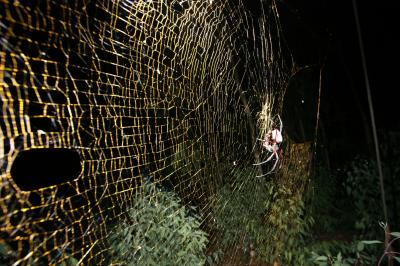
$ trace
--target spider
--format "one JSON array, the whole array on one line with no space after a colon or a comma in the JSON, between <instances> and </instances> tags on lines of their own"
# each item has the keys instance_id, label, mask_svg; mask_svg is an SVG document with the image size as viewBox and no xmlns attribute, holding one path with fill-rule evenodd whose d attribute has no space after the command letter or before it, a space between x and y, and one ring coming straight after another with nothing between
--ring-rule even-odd
<instances>
[{"instance_id":1,"label":"spider","mask_svg":"<svg viewBox=\"0 0 400 266\"><path fill-rule=\"evenodd\" d=\"M281 119L279 115L278 114L279 124L280 122L279 129L275 128L271 130L268 130L267 134L265 135L264 139L257 139L261 141L262 141L262 146L270 153L272 153L270 155L265 161L253 164L253 165L258 166L256 165L261 165L270 161L275 157L275 162L273 166L269 172L263 175L257 177L259 177L264 176L269 174L274 171L279 161L279 156L278 152L279 148L279 144L283 142L283 138L282 134L283 124Z\"/></svg>"}]
</instances>

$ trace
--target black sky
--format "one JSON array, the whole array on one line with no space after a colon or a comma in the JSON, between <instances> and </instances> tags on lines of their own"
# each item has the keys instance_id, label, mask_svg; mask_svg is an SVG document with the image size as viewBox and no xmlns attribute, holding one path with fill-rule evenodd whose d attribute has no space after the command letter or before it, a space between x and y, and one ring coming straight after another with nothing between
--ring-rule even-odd
<instances>
[{"instance_id":1,"label":"black sky","mask_svg":"<svg viewBox=\"0 0 400 266\"><path fill-rule=\"evenodd\" d=\"M289 40L300 63L310 64L318 57L324 56L324 53L335 59L333 63L335 68L331 74L337 74L336 78L344 80L350 78L341 76L344 67L348 68L349 73L362 102L366 99L365 84L361 61L352 1L316 0L282 0L280 7ZM358 10L368 70L369 79L372 93L378 126L387 129L399 129L398 108L398 101L394 96L397 89L398 64L400 57L398 35L399 30L394 7L372 1L357 1ZM344 88L335 88L345 94ZM297 42L292 42L295 37Z\"/></svg>"},{"instance_id":2,"label":"black sky","mask_svg":"<svg viewBox=\"0 0 400 266\"><path fill-rule=\"evenodd\" d=\"M352 1L316 0L279 0L278 4L282 25L288 45L293 54L296 64L300 66L319 64L326 58L321 103L322 120L326 131L327 140L331 145L330 152L335 155L340 165L360 153L367 153L371 148L371 144L367 140L371 125L368 106L364 72L363 71L358 38ZM399 30L394 7L387 3L379 3L372 1L363 1L357 0L357 4L370 85L377 127L379 131L400 130L399 107L399 101L395 96L398 89L397 81L400 43L397 39Z\"/></svg>"}]
</instances>

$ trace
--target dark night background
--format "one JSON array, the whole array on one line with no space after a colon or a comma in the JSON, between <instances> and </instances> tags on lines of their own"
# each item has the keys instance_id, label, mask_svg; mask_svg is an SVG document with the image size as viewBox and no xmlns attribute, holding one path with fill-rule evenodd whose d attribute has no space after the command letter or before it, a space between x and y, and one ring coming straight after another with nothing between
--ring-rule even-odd
<instances>
[{"instance_id":1,"label":"dark night background","mask_svg":"<svg viewBox=\"0 0 400 266\"><path fill-rule=\"evenodd\" d=\"M352 1L314 0L280 0L277 2L283 30L288 47L298 68L313 66L318 71L323 64L319 128L317 140L318 143L315 162L329 170L329 174L322 182L329 186L330 178L334 178L333 208L327 207L328 216L337 217L341 220L335 227L334 238L346 231L345 235L352 235L355 229L348 226L355 217L353 199L347 197L344 188L349 179L348 172L361 157L373 163L377 161L373 138L370 112L355 15ZM398 176L400 148L400 121L398 117L398 100L396 96L397 84L400 41L397 37L398 27L396 9L388 3L379 4L375 1L356 1L364 49L373 107L383 168L384 192L389 225L392 231L400 231L398 188L400 187ZM357 185L367 203L374 201L376 205L365 205L365 213L381 212L385 209L381 200L380 183L378 178L374 179L374 171L363 174L366 178ZM379 217L369 220L372 230L379 229L377 219L383 219L383 212ZM304 124L309 124L309 120L305 120ZM380 238L379 233L373 238Z\"/></svg>"},{"instance_id":2,"label":"dark night background","mask_svg":"<svg viewBox=\"0 0 400 266\"><path fill-rule=\"evenodd\" d=\"M399 206L400 182L398 178L400 171L400 120L397 118L398 99L395 96L397 88L398 64L400 62L400 42L397 40L398 24L396 10L390 2L381 2L356 0L361 25L362 43L365 49L369 82L370 85L374 115L381 147L394 146L391 151L397 156L392 156L390 152L382 152L382 160L390 174L385 175L386 203L380 200L380 181L374 171L376 169L372 163L367 166L373 165L371 168L367 168L367 174L363 172L360 175L362 177L353 183L353 188L344 183L351 178L350 163L357 161L357 157L368 158L369 162L375 162L374 142L372 137L372 127L364 73L352 0L276 0L284 37L284 42L288 49L281 49L284 56L287 51L290 51L295 65L296 74L291 79L287 88L284 101L282 117L284 133L296 142L310 144L308 147L315 147L309 143L315 141L317 143L312 174L310 179L307 171L306 179L299 175L298 179L291 180L296 186L290 187L282 193L278 189L287 185L282 181L282 187L272 187L281 193L278 198L278 192L268 200L268 208L277 213L277 222L272 224L278 228L277 232L291 240L295 239L287 231L293 230L293 235L301 236L294 240L301 247L312 240L314 247L326 240L335 246L334 241L344 241L343 250L347 250L352 241L382 239L384 238L377 222L383 221L382 208L387 203L389 215L385 217L393 232L400 232ZM81 171L82 160L76 152L58 149L60 156L45 149L40 152L24 153L27 156L14 160L13 169L10 170L15 182L23 190L30 191L57 184L52 181L38 182L32 185L21 186L18 182L28 182L23 180L32 180L32 175L34 178L42 176L49 180L61 170L63 175L56 182L74 181ZM257 197L256 190L249 190L255 200L250 203L262 207L256 210L256 219L245 217L241 222L250 221L247 228L260 226L257 224L268 225L266 217L274 217L275 213L270 211L263 213L265 192L261 188L262 197ZM260 1L242 1L248 5L246 6L255 18L260 15ZM320 117L317 137L315 132L320 69L324 70L321 73ZM69 184L58 188L56 194L52 195L55 200L60 195L70 197L67 193L78 193L78 189L71 189ZM104 194L98 199L90 194L88 202L100 201L92 206L96 206L94 219L97 219L97 208L102 211L100 205L114 206L114 203L102 203L107 201L102 199ZM308 239L302 242L303 235L296 231L298 221L310 226ZM36 163L30 165L40 165L34 159L44 162L51 167L37 167L38 171L31 170L30 166L25 168L26 158ZM171 177L171 192L178 186L181 189L181 176ZM287 207L285 201L280 198L289 199L288 201L295 201L297 194L306 194L299 197L298 202ZM311 184L304 193L300 190L295 182ZM245 205L234 206L238 212L239 221L243 216ZM240 179L234 181L226 187L230 195L236 190L230 188L236 186ZM397 141L387 141L388 132L396 133ZM104 182L96 179L109 178L107 175L96 174L95 185ZM86 204L79 194L72 194L78 204ZM154 162L154 170L159 168L158 163L162 161L154 159L152 153L149 161ZM127 182L127 176L133 174L127 170L126 177L121 170L119 178ZM155 171L145 168L143 181ZM181 160L180 156L170 156L171 160L178 160L186 163L189 159ZM107 67L108 61L112 63L115 58L104 56L106 58L104 68ZM197 193L187 194L191 204L195 202L191 197L197 197ZM285 234L279 233L278 225L285 225ZM177 171L175 168L165 168L166 176L170 176L169 171ZM231 196L227 196L226 203L236 204ZM213 205L210 205L210 222L214 215ZM146 122L149 126L156 126L148 116ZM395 251L400 249L400 241L393 245ZM308 223L307 214L317 222ZM318 166L326 170L323 174L318 173ZM355 203L358 198L361 203L366 203L360 207ZM76 254L66 250L66 257ZM107 194L105 198L111 202L114 200ZM354 193L352 195L345 189L352 188ZM85 198L92 189L85 190ZM122 207L116 211L112 210L115 213L122 212ZM288 210L296 214L292 216L288 215ZM92 185L91 180L88 185L82 185L85 188ZM137 164L137 160L131 160L131 164ZM249 198L245 194L237 198ZM80 230L87 225L79 224ZM266 228L261 226L263 236ZM174 6L181 12L179 4ZM255 183L257 187L265 182ZM282 240L275 241L275 238L268 236L277 243ZM247 174L237 174L237 176L247 176ZM364 223L364 228L356 225ZM251 182L242 182L240 186ZM199 160L203 167L205 162ZM201 164L193 164L193 168ZM72 159L64 160L65 156ZM26 34L31 34L32 28ZM151 134L153 129L147 129ZM198 151L193 148L193 154ZM120 188L115 185L115 191ZM219 199L215 202L225 202ZM383 254L379 249L377 254ZM134 167L125 165L129 169ZM373 231L370 235L364 234ZM31 179L24 178L29 175ZM97 190L93 190L96 196ZM233 218L236 214L230 214ZM39 43L46 43L42 40ZM83 223L90 220L83 220ZM219 183L229 183L224 181ZM215 218L213 223L217 223ZM70 169L64 167L67 165Z\"/></svg>"},{"instance_id":3,"label":"dark night background","mask_svg":"<svg viewBox=\"0 0 400 266\"><path fill-rule=\"evenodd\" d=\"M308 65L321 65L325 58L325 66L322 83L321 108L321 127L325 136L325 142L328 147L331 163L336 167L341 167L357 155L364 154L372 155L373 149L370 114L368 108L367 95L352 1L314 0L279 0L278 5L285 37L297 65L301 67ZM395 40L397 30L395 9L387 4L378 4L372 1L357 1L358 10L367 65L376 123L379 132L386 131L399 131L400 125L397 115L398 100L394 95L397 88L397 63L400 59L398 49L400 42Z\"/></svg>"}]
</instances>

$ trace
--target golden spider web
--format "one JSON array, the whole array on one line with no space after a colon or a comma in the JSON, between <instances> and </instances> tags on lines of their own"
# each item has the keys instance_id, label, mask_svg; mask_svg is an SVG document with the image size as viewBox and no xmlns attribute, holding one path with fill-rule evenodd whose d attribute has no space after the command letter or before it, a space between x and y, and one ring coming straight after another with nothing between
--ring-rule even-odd
<instances>
[{"instance_id":1,"label":"golden spider web","mask_svg":"<svg viewBox=\"0 0 400 266\"><path fill-rule=\"evenodd\" d=\"M251 10L241 1L212 0L206 1L157 1L153 0L123 1L16 1L0 0L0 166L0 239L14 250L11 260L14 265L59 265L72 256L85 265L107 264L109 259L108 237L110 233L110 225L121 219L144 178L149 177L154 181L169 185L181 198L185 204L199 206L204 226L209 231L217 188L228 180L237 167L250 166L261 156L254 151L257 115L268 100L271 113L279 113L289 74L289 61L284 56L281 40L281 34L275 3L266 1L256 1L259 8ZM81 170L74 179L23 190L12 174L12 166L20 154L27 151L53 148L70 150L79 155ZM211 233L210 242L219 242L218 238ZM253 167L254 178L262 169ZM22 180L29 183L36 180Z\"/></svg>"}]
</instances>

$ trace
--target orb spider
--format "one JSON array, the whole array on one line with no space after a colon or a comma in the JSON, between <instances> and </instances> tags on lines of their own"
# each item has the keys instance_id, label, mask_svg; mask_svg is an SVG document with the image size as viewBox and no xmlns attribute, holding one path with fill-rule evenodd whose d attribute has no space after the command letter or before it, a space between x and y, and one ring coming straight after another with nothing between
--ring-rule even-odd
<instances>
[{"instance_id":1,"label":"orb spider","mask_svg":"<svg viewBox=\"0 0 400 266\"><path fill-rule=\"evenodd\" d=\"M283 142L283 138L282 134L283 124L281 119L279 115L277 115L279 120L279 130L278 128L274 128L266 133L264 139L259 139L257 140L262 141L262 146L270 153L271 153L269 157L264 161L258 163L252 164L256 166L264 164L270 161L275 157L275 162L273 166L269 172L257 177L261 177L269 174L273 172L275 169L279 161L280 157L278 153L279 149L279 144Z\"/></svg>"}]
</instances>

